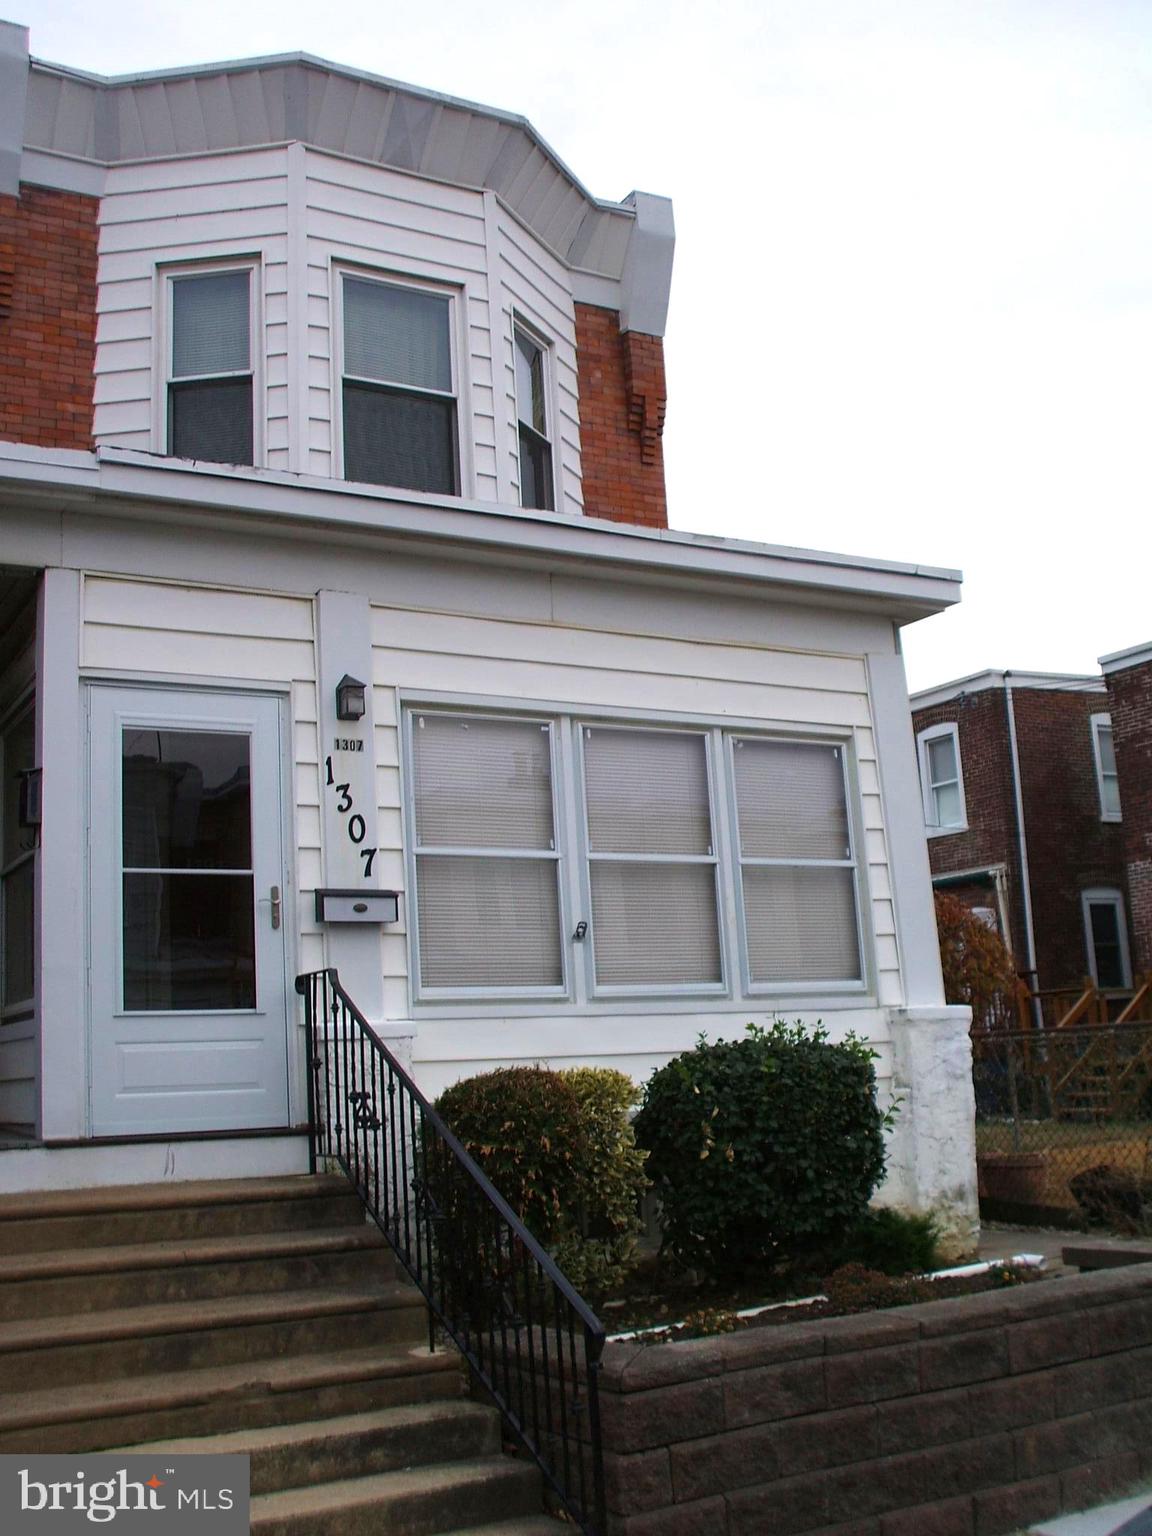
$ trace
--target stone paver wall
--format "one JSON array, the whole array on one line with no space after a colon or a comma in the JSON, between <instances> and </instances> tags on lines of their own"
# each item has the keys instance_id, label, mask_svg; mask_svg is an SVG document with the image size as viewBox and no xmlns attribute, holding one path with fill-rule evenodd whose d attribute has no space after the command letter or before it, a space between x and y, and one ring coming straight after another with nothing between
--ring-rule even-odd
<instances>
[{"instance_id":1,"label":"stone paver wall","mask_svg":"<svg viewBox=\"0 0 1152 1536\"><path fill-rule=\"evenodd\" d=\"M610 1536L996 1536L1067 1510L1084 1508L1152 1473L1152 1263L890 1311L662 1345L610 1344L605 1352L602 1399Z\"/></svg>"}]
</instances>

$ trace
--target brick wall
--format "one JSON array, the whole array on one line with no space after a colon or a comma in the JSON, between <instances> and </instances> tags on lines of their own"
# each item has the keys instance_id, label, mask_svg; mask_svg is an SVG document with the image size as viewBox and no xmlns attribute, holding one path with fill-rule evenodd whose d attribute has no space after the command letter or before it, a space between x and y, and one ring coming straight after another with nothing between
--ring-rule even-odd
<instances>
[{"instance_id":1,"label":"brick wall","mask_svg":"<svg viewBox=\"0 0 1152 1536\"><path fill-rule=\"evenodd\" d=\"M0 196L0 438L46 447L86 449L92 447L92 407L96 319L97 199L24 185L20 197Z\"/></svg>"},{"instance_id":2,"label":"brick wall","mask_svg":"<svg viewBox=\"0 0 1152 1536\"><path fill-rule=\"evenodd\" d=\"M1002 689L987 689L913 712L914 731L952 722L958 728L968 830L929 836L928 847L933 876L1004 865L1007 873L1010 938L1018 965L1022 970L1026 963L1024 912L1020 881L1010 750ZM986 892L971 905L995 906Z\"/></svg>"},{"instance_id":3,"label":"brick wall","mask_svg":"<svg viewBox=\"0 0 1152 1536\"><path fill-rule=\"evenodd\" d=\"M610 1536L997 1536L1064 1511L1089 1506L1152 1474L1152 1264L891 1311L658 1346L608 1345L601 1379Z\"/></svg>"},{"instance_id":4,"label":"brick wall","mask_svg":"<svg viewBox=\"0 0 1152 1536\"><path fill-rule=\"evenodd\" d=\"M1105 694L1020 688L1014 694L1038 965L1043 987L1076 986L1089 972L1080 892L1091 887L1125 888L1122 825L1102 821L1090 722L1091 714L1109 711Z\"/></svg>"},{"instance_id":5,"label":"brick wall","mask_svg":"<svg viewBox=\"0 0 1152 1536\"><path fill-rule=\"evenodd\" d=\"M1145 973L1152 971L1152 660L1110 674L1106 677L1119 776L1130 920L1132 929L1134 970Z\"/></svg>"},{"instance_id":6,"label":"brick wall","mask_svg":"<svg viewBox=\"0 0 1152 1536\"><path fill-rule=\"evenodd\" d=\"M1090 720L1091 714L1108 711L1108 697L1099 693L1020 688L1013 691L1039 983L1042 988L1076 987L1088 971L1080 893L1091 886L1125 888L1123 826L1101 820ZM1006 867L1012 944L1019 968L1026 967L1025 923L1005 689L990 688L914 712L914 730L951 722L958 726L968 826L966 831L929 837L929 855L933 876L1002 864Z\"/></svg>"},{"instance_id":7,"label":"brick wall","mask_svg":"<svg viewBox=\"0 0 1152 1536\"><path fill-rule=\"evenodd\" d=\"M578 303L575 307L584 510L586 515L658 527L668 526L662 447L662 436L667 398L661 337L620 330L617 311Z\"/></svg>"}]
</instances>

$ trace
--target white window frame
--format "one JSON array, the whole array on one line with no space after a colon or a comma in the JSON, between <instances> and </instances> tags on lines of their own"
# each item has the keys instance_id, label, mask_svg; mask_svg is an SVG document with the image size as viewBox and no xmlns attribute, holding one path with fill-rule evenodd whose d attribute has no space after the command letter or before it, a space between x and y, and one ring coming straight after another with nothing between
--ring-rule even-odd
<instances>
[{"instance_id":1,"label":"white window frame","mask_svg":"<svg viewBox=\"0 0 1152 1536\"><path fill-rule=\"evenodd\" d=\"M1113 739L1113 753L1115 745L1111 717L1108 712L1093 713L1090 718L1094 761L1101 821L1118 824L1122 819L1122 807L1120 800L1119 777L1118 773L1107 774L1104 768L1101 746L1101 733L1106 730ZM1116 801L1119 808L1114 811L1108 808L1105 796L1105 781L1110 778L1115 782Z\"/></svg>"},{"instance_id":2,"label":"white window frame","mask_svg":"<svg viewBox=\"0 0 1152 1536\"><path fill-rule=\"evenodd\" d=\"M793 736L736 729L724 732L725 772L729 801L731 852L731 876L736 899L742 987L745 997L760 998L784 991L790 994L858 993L864 990L869 972L869 959L865 944L863 925L864 896L860 877L854 787L848 771L848 742L820 737ZM842 980L760 982L752 979L745 910L743 871L744 867L785 867L844 868L851 869L860 977ZM788 857L745 856L741 849L734 755L737 740L785 741L800 745L815 745L838 750L845 798L849 847L848 857L841 860Z\"/></svg>"},{"instance_id":3,"label":"white window frame","mask_svg":"<svg viewBox=\"0 0 1152 1536\"><path fill-rule=\"evenodd\" d=\"M1129 948L1126 907L1123 892L1116 888L1095 887L1081 890L1081 907L1087 960L1090 974L1094 983L1099 987L1094 939L1091 924L1091 907L1097 905L1110 905L1116 910L1123 981L1121 991L1132 987L1132 973Z\"/></svg>"},{"instance_id":4,"label":"white window frame","mask_svg":"<svg viewBox=\"0 0 1152 1536\"><path fill-rule=\"evenodd\" d=\"M584 714L564 703L483 699L449 693L400 697L402 794L408 888L412 892L407 929L411 1005L443 1017L481 1016L499 1018L506 1008L519 1013L562 1007L565 1011L601 1015L607 1004L622 1012L649 1012L663 1000L672 1011L689 1011L701 998L732 1011L750 1004L762 1009L769 998L823 999L858 1006L876 990L876 966L867 873L862 855L862 813L852 734L839 729L766 727L762 723L662 717L623 709ZM558 863L560 931L564 986L550 989L500 987L426 988L420 978L418 885L416 863L413 720L426 713L494 719L530 720L550 725L555 851ZM704 735L713 839L715 874L722 983L598 986L595 979L586 801L584 789L583 730L595 726ZM738 737L839 747L844 778L851 858L847 860L807 862L851 866L860 975L856 980L750 983L730 741ZM573 932L581 919L589 924L586 939L577 941ZM672 862L695 861L676 855ZM486 850L460 849L459 854Z\"/></svg>"},{"instance_id":5,"label":"white window frame","mask_svg":"<svg viewBox=\"0 0 1152 1536\"><path fill-rule=\"evenodd\" d=\"M535 433L547 445L551 503L549 507L529 509L552 511L556 510L559 497L555 433L556 409L554 397L554 351L552 342L536 327L516 311L512 312L513 398L514 402L517 457L517 489L520 506L527 506L523 499L524 489L523 463L520 446L520 404L517 386L517 332L521 333L541 352L543 377L542 384L546 431L542 434Z\"/></svg>"},{"instance_id":6,"label":"white window frame","mask_svg":"<svg viewBox=\"0 0 1152 1536\"><path fill-rule=\"evenodd\" d=\"M968 824L963 769L958 726L955 722L947 722L921 730L916 737L925 829L929 837L944 836L968 830ZM939 821L935 791L937 786L931 781L929 747L932 742L951 737L955 755L957 777L955 781L941 780L941 784L956 782L958 789L960 818L958 822L943 824Z\"/></svg>"},{"instance_id":7,"label":"white window frame","mask_svg":"<svg viewBox=\"0 0 1152 1536\"><path fill-rule=\"evenodd\" d=\"M467 323L468 292L465 288L411 274L362 266L339 260L332 265L331 341L334 372L332 403L333 440L332 449L337 478L347 481L344 422L344 386L347 381L435 399L451 399L454 409L454 456L456 489L452 492L429 492L406 487L391 487L375 482L349 482L356 484L372 484L406 497L441 499L450 496L455 500L472 494L473 472L470 432L464 432L467 393L464 364L467 351L463 329ZM449 393L389 384L345 372L345 317L344 284L346 278L376 283L383 287L426 293L449 301L449 342L452 389Z\"/></svg>"},{"instance_id":8,"label":"white window frame","mask_svg":"<svg viewBox=\"0 0 1152 1536\"><path fill-rule=\"evenodd\" d=\"M569 929L565 850L562 832L563 814L556 720L530 711L520 714L501 711L405 708L403 726L405 771L410 792L404 794L404 818L408 850L409 888L412 893L409 925L412 965L411 976L412 994L415 1001L447 1002L465 999L504 998L512 1000L571 1000L572 982L569 947L564 938ZM421 981L419 926L419 858L454 857L529 858L536 862L553 862L556 871L558 902L558 942L560 949L562 983L558 986L523 987L505 986L425 987ZM537 724L548 730L550 767L553 799L553 850L421 845L417 843L414 746L414 723L419 715L430 714L457 719L513 720L522 724Z\"/></svg>"},{"instance_id":9,"label":"white window frame","mask_svg":"<svg viewBox=\"0 0 1152 1536\"><path fill-rule=\"evenodd\" d=\"M589 941L585 943L585 967L589 997L647 997L671 992L679 996L724 996L730 991L723 916L722 872L718 842L716 794L709 732L699 727L667 725L659 726L638 723L572 718L577 748L573 759L577 779L579 822L579 859L582 906L590 925ZM650 983L621 985L599 983L596 978L595 957L595 925L591 923L592 901L592 864L598 862L666 863L670 865L700 864L712 866L721 975L716 982L681 983L665 987ZM624 853L605 853L592 851L588 821L587 780L585 768L585 731L595 728L703 738L712 844L711 855Z\"/></svg>"},{"instance_id":10,"label":"white window frame","mask_svg":"<svg viewBox=\"0 0 1152 1536\"><path fill-rule=\"evenodd\" d=\"M175 335L173 293L174 283L183 278L202 277L243 270L249 274L249 370L252 381L252 467L262 467L265 462L266 412L264 347L259 343L263 333L262 255L251 255L160 264L157 269L157 308L161 318L157 327L159 388L154 406L154 439L161 454L172 457L169 398L171 385L197 382L197 375L174 378L172 366ZM200 376L202 381L247 376L243 371Z\"/></svg>"},{"instance_id":11,"label":"white window frame","mask_svg":"<svg viewBox=\"0 0 1152 1536\"><path fill-rule=\"evenodd\" d=\"M4 882L23 868L30 866L33 872L33 922L35 926L36 905L38 900L36 866L39 843L37 839L32 847L19 852L6 864L0 851L0 972L3 966L2 946L5 920L4 903ZM7 770L5 748L9 735L26 719L31 717L34 724L37 701L34 693L29 693L6 711L0 711L0 784ZM32 990L27 997L13 999L6 1004L0 1003L0 1033L26 1021L35 1011L37 999L36 948L38 943L34 930ZM4 836L2 800L0 801L0 839Z\"/></svg>"}]
</instances>

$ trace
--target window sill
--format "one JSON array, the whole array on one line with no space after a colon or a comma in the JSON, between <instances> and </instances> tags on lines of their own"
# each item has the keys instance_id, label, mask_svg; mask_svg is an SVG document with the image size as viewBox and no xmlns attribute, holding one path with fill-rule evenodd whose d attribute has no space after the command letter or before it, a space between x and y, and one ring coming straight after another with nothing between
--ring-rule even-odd
<instances>
[{"instance_id":1,"label":"window sill","mask_svg":"<svg viewBox=\"0 0 1152 1536\"><path fill-rule=\"evenodd\" d=\"M953 826L942 827L929 825L925 827L926 836L930 839L938 838L966 832L970 830L969 825L966 823Z\"/></svg>"}]
</instances>

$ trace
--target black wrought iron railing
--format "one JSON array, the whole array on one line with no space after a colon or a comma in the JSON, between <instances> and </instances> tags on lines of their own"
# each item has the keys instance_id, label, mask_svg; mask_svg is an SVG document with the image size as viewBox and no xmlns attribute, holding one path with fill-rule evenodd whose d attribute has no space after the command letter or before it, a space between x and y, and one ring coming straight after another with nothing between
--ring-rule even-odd
<instances>
[{"instance_id":1,"label":"black wrought iron railing","mask_svg":"<svg viewBox=\"0 0 1152 1536\"><path fill-rule=\"evenodd\" d=\"M479 1384L497 1405L511 1434L539 1466L559 1506L590 1536L604 1536L604 1487L597 1386L605 1333L602 1324L477 1165L390 1051L382 1044L330 969L298 976L295 988L304 1000L309 1046L310 1147L313 1171L321 1160L333 1160L345 1172L403 1268L426 1298L432 1320L458 1348Z\"/></svg>"}]
</instances>

